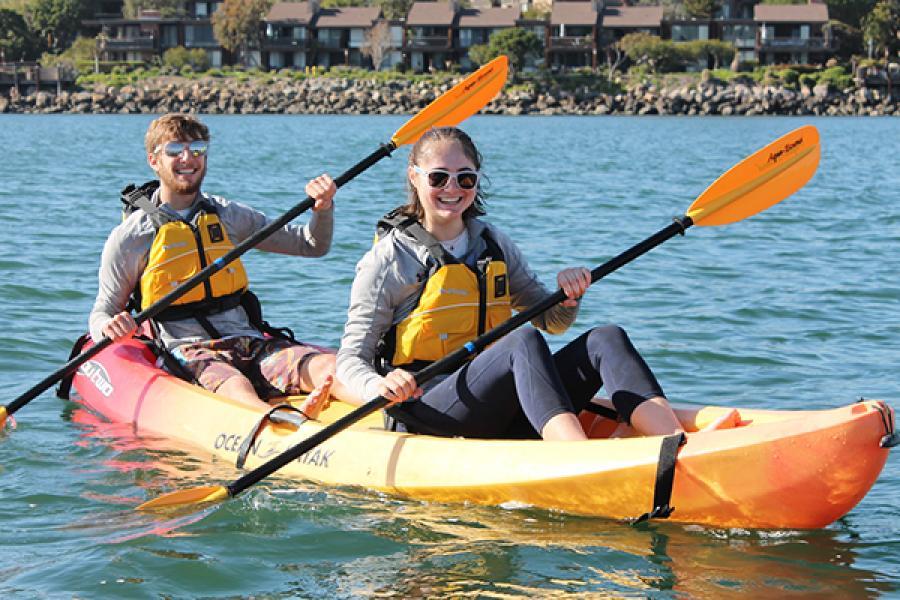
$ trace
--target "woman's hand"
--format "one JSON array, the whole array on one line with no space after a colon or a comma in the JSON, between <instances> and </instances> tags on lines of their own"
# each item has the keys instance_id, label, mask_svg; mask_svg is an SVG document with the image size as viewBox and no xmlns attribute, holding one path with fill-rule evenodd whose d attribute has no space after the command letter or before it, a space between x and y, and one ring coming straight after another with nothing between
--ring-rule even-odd
<instances>
[{"instance_id":1,"label":"woman's hand","mask_svg":"<svg viewBox=\"0 0 900 600\"><path fill-rule=\"evenodd\" d=\"M557 277L559 288L563 290L567 297L561 304L567 307L574 307L578 304L577 300L582 297L591 284L591 273L589 269L581 267L570 268L560 271Z\"/></svg>"},{"instance_id":2,"label":"woman's hand","mask_svg":"<svg viewBox=\"0 0 900 600\"><path fill-rule=\"evenodd\" d=\"M424 393L418 386L413 375L407 371L400 369L395 369L387 374L383 379L379 388L379 395L390 401L389 407L412 398L419 398Z\"/></svg>"},{"instance_id":3,"label":"woman's hand","mask_svg":"<svg viewBox=\"0 0 900 600\"><path fill-rule=\"evenodd\" d=\"M105 336L114 342L132 337L137 329L138 325L129 311L123 311L116 315L103 326L102 331Z\"/></svg>"},{"instance_id":4,"label":"woman's hand","mask_svg":"<svg viewBox=\"0 0 900 600\"><path fill-rule=\"evenodd\" d=\"M313 211L327 210L332 208L334 196L337 190L336 184L328 174L323 174L307 182L305 189L307 195L315 200Z\"/></svg>"}]
</instances>

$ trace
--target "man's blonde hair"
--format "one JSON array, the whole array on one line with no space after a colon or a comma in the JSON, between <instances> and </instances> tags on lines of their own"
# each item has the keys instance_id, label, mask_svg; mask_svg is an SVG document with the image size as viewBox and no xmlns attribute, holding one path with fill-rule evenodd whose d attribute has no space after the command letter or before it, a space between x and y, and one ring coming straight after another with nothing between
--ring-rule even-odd
<instances>
[{"instance_id":1,"label":"man's blonde hair","mask_svg":"<svg viewBox=\"0 0 900 600\"><path fill-rule=\"evenodd\" d=\"M148 154L153 153L155 148L163 142L172 140L187 141L199 140L210 141L209 129L195 117L187 114L174 113L162 116L151 122L145 136L145 147Z\"/></svg>"}]
</instances>

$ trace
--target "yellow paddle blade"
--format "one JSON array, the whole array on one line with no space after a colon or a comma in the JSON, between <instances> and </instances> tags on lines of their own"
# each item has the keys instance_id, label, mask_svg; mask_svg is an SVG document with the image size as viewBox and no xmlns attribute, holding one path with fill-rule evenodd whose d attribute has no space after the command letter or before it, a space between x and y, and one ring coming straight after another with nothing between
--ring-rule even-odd
<instances>
[{"instance_id":1,"label":"yellow paddle blade","mask_svg":"<svg viewBox=\"0 0 900 600\"><path fill-rule=\"evenodd\" d=\"M7 410L5 406L0 406L0 431L5 426L7 417Z\"/></svg>"},{"instance_id":2,"label":"yellow paddle blade","mask_svg":"<svg viewBox=\"0 0 900 600\"><path fill-rule=\"evenodd\" d=\"M758 213L779 202L802 187L815 174L820 158L819 134L814 126L808 125L792 131L746 158L734 166L716 180L695 200L686 213L696 225L705 226L722 225L742 220Z\"/></svg>"},{"instance_id":3,"label":"yellow paddle blade","mask_svg":"<svg viewBox=\"0 0 900 600\"><path fill-rule=\"evenodd\" d=\"M148 501L138 506L135 510L149 511L169 509L185 505L210 503L227 499L230 495L227 488L223 486L204 486L181 491L172 492Z\"/></svg>"},{"instance_id":4,"label":"yellow paddle blade","mask_svg":"<svg viewBox=\"0 0 900 600\"><path fill-rule=\"evenodd\" d=\"M481 109L498 93L506 81L508 69L508 60L506 56L501 55L483 66L432 102L395 132L391 140L395 147L415 142L426 131L431 128L456 125Z\"/></svg>"}]
</instances>

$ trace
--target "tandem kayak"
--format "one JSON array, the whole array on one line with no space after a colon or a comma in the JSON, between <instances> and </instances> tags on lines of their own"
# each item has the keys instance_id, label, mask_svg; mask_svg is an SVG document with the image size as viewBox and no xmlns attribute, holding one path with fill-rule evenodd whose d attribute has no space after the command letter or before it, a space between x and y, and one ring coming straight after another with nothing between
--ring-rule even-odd
<instances>
[{"instance_id":1,"label":"tandem kayak","mask_svg":"<svg viewBox=\"0 0 900 600\"><path fill-rule=\"evenodd\" d=\"M653 507L663 437L604 438L612 428L609 420L587 413L580 418L592 440L579 442L445 438L385 431L380 415L372 415L314 448L278 472L280 480L309 480L328 485L354 485L418 500L538 507L580 515L631 520ZM829 410L791 411L758 410L718 406L676 407L676 412L687 432L685 444L678 451L671 488L671 521L726 527L791 529L824 527L849 512L873 486L898 438L892 409L881 401L862 401ZM194 454L211 455L234 465L244 439L253 433L265 411L216 395L175 377L155 366L156 358L144 344L131 340L109 346L83 365L72 380L81 404L111 422L129 424L137 436L162 437L175 448ZM300 425L266 423L256 434L246 454L245 468L253 468L312 435L353 408L335 401L318 419ZM702 431L714 422L717 428Z\"/></svg>"}]
</instances>

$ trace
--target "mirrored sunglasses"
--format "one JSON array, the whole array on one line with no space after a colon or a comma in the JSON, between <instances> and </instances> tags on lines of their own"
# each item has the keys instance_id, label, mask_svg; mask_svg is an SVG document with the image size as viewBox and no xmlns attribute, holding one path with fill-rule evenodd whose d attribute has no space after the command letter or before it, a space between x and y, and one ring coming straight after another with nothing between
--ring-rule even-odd
<instances>
[{"instance_id":1,"label":"mirrored sunglasses","mask_svg":"<svg viewBox=\"0 0 900 600\"><path fill-rule=\"evenodd\" d=\"M455 178L457 186L461 189L466 190L474 189L477 185L481 174L477 171L467 170L455 172L451 172L443 169L434 169L426 171L417 165L413 165L414 170L418 173L426 176L429 185L433 188L445 188L449 183L451 177Z\"/></svg>"},{"instance_id":2,"label":"mirrored sunglasses","mask_svg":"<svg viewBox=\"0 0 900 600\"><path fill-rule=\"evenodd\" d=\"M161 149L168 157L179 157L186 149L194 158L207 155L210 142L201 140L196 140L191 142L180 142L174 141L159 145L154 149L154 153L159 152Z\"/></svg>"}]
</instances>

